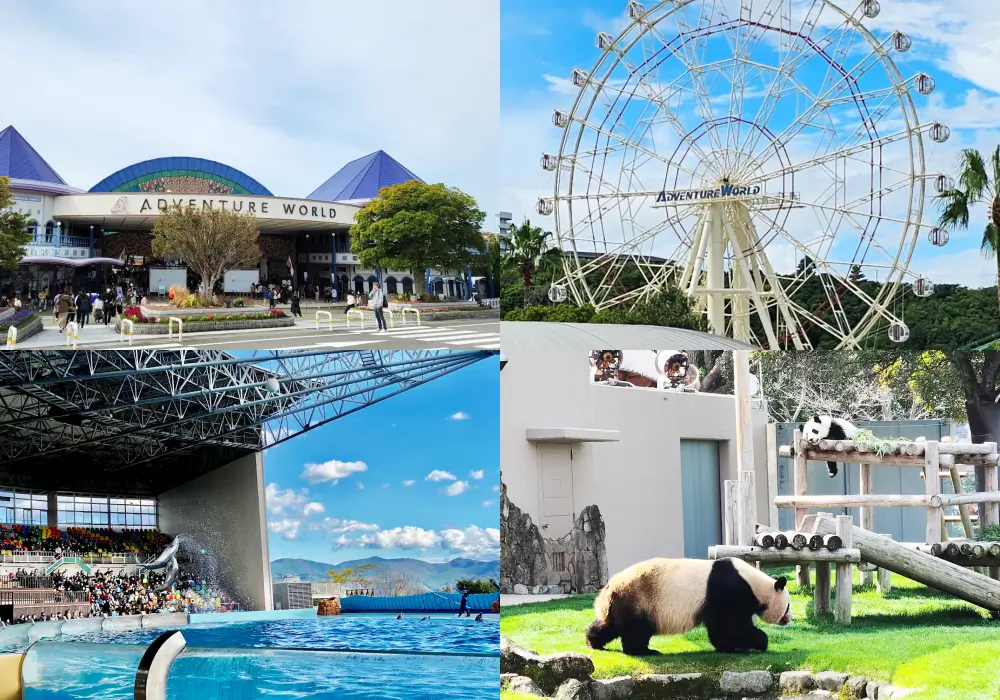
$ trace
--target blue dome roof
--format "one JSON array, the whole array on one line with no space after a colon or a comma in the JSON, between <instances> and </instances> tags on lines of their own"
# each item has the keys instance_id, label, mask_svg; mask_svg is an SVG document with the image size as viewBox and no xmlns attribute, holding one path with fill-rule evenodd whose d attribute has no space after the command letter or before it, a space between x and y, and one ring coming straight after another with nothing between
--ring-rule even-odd
<instances>
[{"instance_id":1,"label":"blue dome roof","mask_svg":"<svg viewBox=\"0 0 1000 700\"><path fill-rule=\"evenodd\" d=\"M6 176L12 179L51 183L66 186L67 184L13 126L9 126L0 133L0 176Z\"/></svg>"},{"instance_id":2,"label":"blue dome roof","mask_svg":"<svg viewBox=\"0 0 1000 700\"><path fill-rule=\"evenodd\" d=\"M166 157L144 161L124 168L107 177L89 190L93 193L106 192L139 192L141 183L159 178L182 177L193 177L217 181L233 188L233 194L264 196L273 196L271 192L257 181L239 170L218 162L199 158L187 157Z\"/></svg>"},{"instance_id":3,"label":"blue dome roof","mask_svg":"<svg viewBox=\"0 0 1000 700\"><path fill-rule=\"evenodd\" d=\"M424 181L383 151L380 150L351 162L346 165L306 198L311 200L334 201L369 200L375 198L381 188L414 180L422 182Z\"/></svg>"}]
</instances>

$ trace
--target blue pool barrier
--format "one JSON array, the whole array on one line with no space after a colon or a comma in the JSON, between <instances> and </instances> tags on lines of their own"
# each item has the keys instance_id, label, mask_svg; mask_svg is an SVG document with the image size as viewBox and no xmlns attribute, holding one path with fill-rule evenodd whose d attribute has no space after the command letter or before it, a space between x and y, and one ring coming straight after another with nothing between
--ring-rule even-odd
<instances>
[{"instance_id":1,"label":"blue pool barrier","mask_svg":"<svg viewBox=\"0 0 1000 700\"><path fill-rule=\"evenodd\" d=\"M160 698L167 700L203 700L207 699L248 700L274 696L320 700L355 700L390 697L412 700L495 700L499 695L500 658L498 653L453 654L449 653L374 652L259 648L222 648L186 647L182 632L166 632L150 645L129 645L43 641L32 645L25 654L22 669L23 700L128 700Z\"/></svg>"},{"instance_id":2,"label":"blue pool barrier","mask_svg":"<svg viewBox=\"0 0 1000 700\"><path fill-rule=\"evenodd\" d=\"M190 624L209 623L230 623L292 619L313 618L317 617L317 607L309 607L311 608L284 610L258 611L239 611L235 612L188 614Z\"/></svg>"},{"instance_id":3,"label":"blue pool barrier","mask_svg":"<svg viewBox=\"0 0 1000 700\"><path fill-rule=\"evenodd\" d=\"M423 594L410 596L390 597L353 596L340 599L341 613L396 613L400 612L423 613L457 613L460 608L461 594L432 592ZM499 592L490 594L473 594L469 596L467 608L471 614L491 612L492 604L499 600Z\"/></svg>"}]
</instances>

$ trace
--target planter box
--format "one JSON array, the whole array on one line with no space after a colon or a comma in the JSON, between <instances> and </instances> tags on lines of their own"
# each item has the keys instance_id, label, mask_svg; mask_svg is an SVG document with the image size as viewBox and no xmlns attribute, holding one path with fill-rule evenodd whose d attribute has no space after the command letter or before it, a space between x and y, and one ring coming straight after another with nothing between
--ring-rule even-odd
<instances>
[{"instance_id":1,"label":"planter box","mask_svg":"<svg viewBox=\"0 0 1000 700\"><path fill-rule=\"evenodd\" d=\"M256 306L217 308L162 309L140 306L143 316L166 319L171 316L200 316L214 314L263 313L268 311L267 305Z\"/></svg>"},{"instance_id":2,"label":"planter box","mask_svg":"<svg viewBox=\"0 0 1000 700\"><path fill-rule=\"evenodd\" d=\"M284 318L275 318L235 321L203 321L187 324L184 329L185 334L214 331L262 329L288 327L294 326L294 317L289 316ZM166 335L169 331L169 323L148 324L144 323L134 323L135 335ZM116 318L115 323L115 328L119 333L121 329L120 319Z\"/></svg>"},{"instance_id":3,"label":"planter box","mask_svg":"<svg viewBox=\"0 0 1000 700\"><path fill-rule=\"evenodd\" d=\"M16 340L19 344L43 330L43 321L41 316L40 316L26 326L17 330L18 335ZM0 339L5 341L5 334L3 338Z\"/></svg>"}]
</instances>

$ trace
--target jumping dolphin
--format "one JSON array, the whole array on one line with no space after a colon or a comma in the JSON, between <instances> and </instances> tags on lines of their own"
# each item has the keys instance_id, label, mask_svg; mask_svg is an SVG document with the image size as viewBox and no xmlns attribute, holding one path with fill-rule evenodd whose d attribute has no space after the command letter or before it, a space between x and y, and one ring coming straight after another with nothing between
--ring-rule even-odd
<instances>
[{"instance_id":1,"label":"jumping dolphin","mask_svg":"<svg viewBox=\"0 0 1000 700\"><path fill-rule=\"evenodd\" d=\"M157 593L169 590L177 578L179 571L179 567L175 558L171 558L167 564L166 569L166 577L164 581L156 590Z\"/></svg>"},{"instance_id":2,"label":"jumping dolphin","mask_svg":"<svg viewBox=\"0 0 1000 700\"><path fill-rule=\"evenodd\" d=\"M160 555L148 563L141 565L142 568L154 570L163 568L168 566L171 561L175 559L180 544L179 537L175 537L167 546ZM176 566L176 560L173 565Z\"/></svg>"}]
</instances>

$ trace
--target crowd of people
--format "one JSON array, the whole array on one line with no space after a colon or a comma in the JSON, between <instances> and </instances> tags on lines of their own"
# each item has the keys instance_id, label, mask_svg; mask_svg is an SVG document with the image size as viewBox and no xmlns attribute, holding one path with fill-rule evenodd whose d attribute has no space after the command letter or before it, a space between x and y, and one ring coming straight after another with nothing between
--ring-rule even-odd
<instances>
[{"instance_id":1,"label":"crowd of people","mask_svg":"<svg viewBox=\"0 0 1000 700\"><path fill-rule=\"evenodd\" d=\"M14 554L20 552L33 551L98 556L114 553L132 554L142 558L151 557L164 549L170 538L157 530L145 529L109 530L71 527L64 529L34 525L0 525L0 554Z\"/></svg>"}]
</instances>

